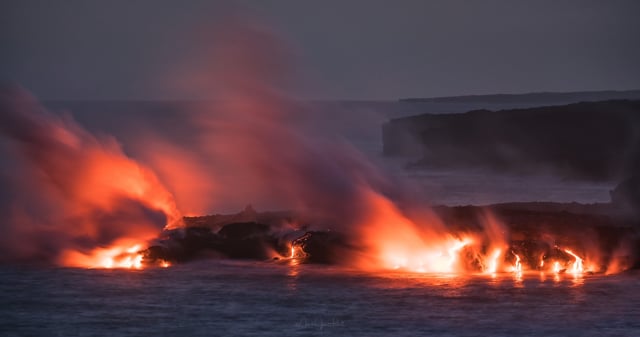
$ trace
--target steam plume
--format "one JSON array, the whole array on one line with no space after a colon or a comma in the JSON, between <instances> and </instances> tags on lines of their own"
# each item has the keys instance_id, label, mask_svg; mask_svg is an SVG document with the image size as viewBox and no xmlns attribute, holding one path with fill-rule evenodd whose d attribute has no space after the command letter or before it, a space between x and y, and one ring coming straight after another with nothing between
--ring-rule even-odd
<instances>
[{"instance_id":1,"label":"steam plume","mask_svg":"<svg viewBox=\"0 0 640 337\"><path fill-rule=\"evenodd\" d=\"M181 221L181 217L170 194L151 170L126 156L115 139L107 136L99 137L92 135L75 122L70 115L56 115L47 111L24 89L14 87L2 89L0 93L0 137L4 156L2 184L4 193L2 215L2 237L0 258L4 260L38 260L50 261L59 260L65 250L86 251L124 237L151 238L166 224L172 225Z\"/></svg>"}]
</instances>

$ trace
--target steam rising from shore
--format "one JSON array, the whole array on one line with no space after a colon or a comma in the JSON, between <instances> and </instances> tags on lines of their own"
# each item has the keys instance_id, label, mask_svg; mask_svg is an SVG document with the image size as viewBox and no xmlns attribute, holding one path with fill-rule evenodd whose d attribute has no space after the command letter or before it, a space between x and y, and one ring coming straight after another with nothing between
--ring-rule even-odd
<instances>
[{"instance_id":1,"label":"steam rising from shore","mask_svg":"<svg viewBox=\"0 0 640 337\"><path fill-rule=\"evenodd\" d=\"M2 178L3 193L1 254L3 260L29 260L38 259L49 261L60 259L66 251L86 252L96 247L127 237L142 241L153 237L166 224L173 225L181 222L181 215L175 206L172 195L159 181L154 173L147 167L126 156L115 139L107 136L99 137L92 135L75 122L70 115L56 115L49 112L43 107L27 92L20 88L6 88L1 93L0 133L3 147L2 152L7 160Z\"/></svg>"},{"instance_id":2,"label":"steam rising from shore","mask_svg":"<svg viewBox=\"0 0 640 337\"><path fill-rule=\"evenodd\" d=\"M183 113L197 143L189 148L152 134L138 140L146 149L140 156L146 163L128 157L114 137L92 135L68 116L49 113L24 90L13 88L2 92L0 126L4 154L9 158L2 180L8 202L0 215L8 221L2 223L2 260L42 259L66 265L83 266L104 258L104 253L114 251L118 254L137 254L132 248L103 249L114 244L138 247L159 234L161 230L181 227L182 214L211 209L229 200L300 211L318 224L347 233L359 250L344 259L363 269L406 268L413 271L452 272L477 268L487 272L499 271L501 261L508 257L506 231L498 220L487 214L483 233L452 232L427 207L399 201L404 192L354 149L340 140L316 137L314 131L297 123L298 113L306 107L286 96L286 85L290 79L286 48L263 26L242 20L230 22L215 31L212 49L206 48L195 68L182 74L181 85L200 91L209 90L212 97L223 97L214 104L203 103ZM139 256L123 256L126 265L139 263ZM114 264L113 256L108 256L107 265ZM473 258L464 261L459 258L465 254ZM512 252L519 264L521 257ZM465 265L472 260L477 266Z\"/></svg>"}]
</instances>

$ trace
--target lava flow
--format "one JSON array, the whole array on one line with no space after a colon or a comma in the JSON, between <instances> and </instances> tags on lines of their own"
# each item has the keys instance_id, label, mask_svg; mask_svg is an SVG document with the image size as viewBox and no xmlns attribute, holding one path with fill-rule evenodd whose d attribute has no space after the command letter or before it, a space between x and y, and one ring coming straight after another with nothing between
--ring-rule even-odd
<instances>
[{"instance_id":1,"label":"lava flow","mask_svg":"<svg viewBox=\"0 0 640 337\"><path fill-rule=\"evenodd\" d=\"M400 270L419 273L449 273L462 274L477 273L494 274L498 272L512 272L520 275L527 271L539 270L543 272L560 273L566 270L576 276L584 273L603 272L611 269L605 264L597 265L604 253L597 250L588 251L588 255L595 259L590 262L576 253L574 249L561 248L553 244L548 244L548 240L565 240L561 235L555 236L548 233L531 234L523 239L515 240L505 225L501 224L494 216L486 213L479 218L484 225L479 228L453 231L449 226L440 223L440 219L432 216L424 223L420 223L404 215L393 202L379 194L369 192L367 199L371 212L362 222L360 236L364 239L365 257L356 264L363 269L385 269ZM608 259L618 260L625 258L609 256ZM507 256L502 254L507 249L512 252ZM590 242L585 242L586 246L594 247ZM584 268L585 264L591 265L589 269ZM549 259L551 263L546 263L545 259Z\"/></svg>"},{"instance_id":2,"label":"lava flow","mask_svg":"<svg viewBox=\"0 0 640 337\"><path fill-rule=\"evenodd\" d=\"M542 227L543 221L526 223L533 212L512 213L510 221L500 221L499 212L448 209L449 216L410 199L407 192L352 147L331 139L309 136L317 134L314 123L305 127L299 112L302 104L285 97L284 54L276 40L264 28L241 24L225 27L217 38L214 56L203 52L204 59L220 61L194 70L195 77L215 82L210 98L221 92L226 99L213 106L199 106L197 112L187 111L182 116L193 144L180 146L163 139L145 149L154 153L131 157L114 137L93 135L69 116L51 113L22 88L1 91L0 154L12 161L0 174L9 205L0 209L3 215L0 259L12 261L42 260L72 267L140 269L153 264L162 267L207 256L272 260L274 251L287 260L342 264L368 271L393 270L421 273L465 274L525 273L528 269L559 274L567 270L576 275L591 271L615 272L630 267L622 229L614 239L599 241L595 224L591 238L582 227L570 227L571 221L557 221L570 230ZM239 217L212 217L211 224L196 218L189 226L175 200L181 201L186 213L219 207L221 203L253 202L296 212L280 217L273 214L260 218L254 213ZM295 230L284 234L283 223L304 222L306 233ZM291 242L291 232L301 234Z\"/></svg>"},{"instance_id":3,"label":"lava flow","mask_svg":"<svg viewBox=\"0 0 640 337\"><path fill-rule=\"evenodd\" d=\"M167 189L152 169L127 156L114 138L98 138L82 128L69 117L62 117L49 113L24 91L16 91L4 100L3 131L14 159L17 179L8 183L15 193L2 247L3 258L12 257L21 260L43 256L61 265L74 267L139 269L153 265L162 267L198 256L198 249L218 249L223 255L248 257L257 256L255 246L239 254L234 246L249 243L258 246L266 246L281 239L265 232L268 237L261 241L250 235L246 238L234 237L243 231L213 232L209 229L190 231L197 234L197 240L189 241L189 228L184 228L183 219L175 204L172 192ZM280 167L272 162L273 158L246 156L238 163L261 168L285 182L285 177L296 177L285 183L278 200L291 200L296 195L302 195L305 210L326 222L343 222L336 232L306 232L304 242L315 245L314 249L296 244L289 245L284 254L290 259L341 263L365 270L401 270L410 272L460 274L480 273L491 274L510 271L520 274L530 269L558 274L567 271L575 275L591 272L623 270L626 265L610 254L605 257L597 251L586 251L576 246L560 249L553 241L578 241L571 237L531 233L523 239L509 233L509 229L488 211L469 221L476 222L455 229L432 211L410 212L382 192L389 188L370 167L346 155L335 158L307 141L299 139L300 133L288 132L275 122L268 120L258 124L259 130L245 129L261 137L264 153L283 144L297 144L294 155L279 158ZM309 182L319 177L337 184L318 188ZM349 239L335 239L332 235L341 232ZM267 180L265 172L256 175ZM159 241L164 232L171 234ZM183 246L192 242L201 246ZM271 251L281 251L277 245ZM181 256L186 251L194 255ZM252 102L251 109L260 105ZM342 191L337 199L335 191ZM18 125L10 129L5 125ZM314 209L309 205L322 205Z\"/></svg>"},{"instance_id":4,"label":"lava flow","mask_svg":"<svg viewBox=\"0 0 640 337\"><path fill-rule=\"evenodd\" d=\"M572 273L577 274L581 273L584 271L583 266L583 259L578 256L568 249L565 249L564 251L575 258L575 260L572 265L571 270Z\"/></svg>"},{"instance_id":5,"label":"lava flow","mask_svg":"<svg viewBox=\"0 0 640 337\"><path fill-rule=\"evenodd\" d=\"M499 260L502 253L501 249L496 249L490 256L488 260L487 268L485 270L486 273L495 274L498 270Z\"/></svg>"},{"instance_id":6,"label":"lava flow","mask_svg":"<svg viewBox=\"0 0 640 337\"><path fill-rule=\"evenodd\" d=\"M515 263L513 267L513 272L518 273L522 273L522 267L521 260L520 256L512 252L516 259Z\"/></svg>"},{"instance_id":7,"label":"lava flow","mask_svg":"<svg viewBox=\"0 0 640 337\"><path fill-rule=\"evenodd\" d=\"M107 248L97 248L86 255L76 251L70 251L62 256L63 265L76 267L97 268L104 268L108 269L115 268L142 269L142 265L143 255L141 251L143 244L131 244L128 240L124 240Z\"/></svg>"},{"instance_id":8,"label":"lava flow","mask_svg":"<svg viewBox=\"0 0 640 337\"><path fill-rule=\"evenodd\" d=\"M57 115L49 112L28 93L18 87L1 92L2 111L0 122L0 134L11 162L9 173L16 178L2 182L12 201L9 209L2 211L6 218L3 228L2 251L3 259L24 260L39 259L43 256L48 260L65 266L119 268L142 268L140 250L146 248L147 240L154 239L163 228L181 227L182 217L173 200L173 196L163 185L151 169L127 156L113 137L98 137L85 130L68 115Z\"/></svg>"}]
</instances>

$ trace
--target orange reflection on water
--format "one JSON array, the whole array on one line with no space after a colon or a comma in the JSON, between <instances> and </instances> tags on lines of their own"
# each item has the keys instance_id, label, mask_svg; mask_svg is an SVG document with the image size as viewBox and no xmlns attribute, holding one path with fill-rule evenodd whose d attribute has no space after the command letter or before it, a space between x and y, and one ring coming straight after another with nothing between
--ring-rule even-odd
<instances>
[{"instance_id":1,"label":"orange reflection on water","mask_svg":"<svg viewBox=\"0 0 640 337\"><path fill-rule=\"evenodd\" d=\"M287 267L288 269L286 274L287 276L287 288L294 291L297 290L297 280L300 273L300 269L302 268L300 259L295 257L295 250L293 246L291 249L291 257L287 259Z\"/></svg>"},{"instance_id":2,"label":"orange reflection on water","mask_svg":"<svg viewBox=\"0 0 640 337\"><path fill-rule=\"evenodd\" d=\"M575 287L579 287L584 285L585 279L584 281L584 276L581 274L574 274L572 280L572 286Z\"/></svg>"},{"instance_id":3,"label":"orange reflection on water","mask_svg":"<svg viewBox=\"0 0 640 337\"><path fill-rule=\"evenodd\" d=\"M525 284L535 284L537 280L540 284L544 284L551 280L557 285L570 284L570 287L575 287L584 286L587 275L581 274L542 272L536 271L524 271L520 272L507 272L487 274L485 273L469 275L461 274L428 274L422 273L390 272L382 275L385 279L385 287L398 288L421 285L437 287L444 286L454 287L457 286L463 286L470 282L486 282L486 284L499 287L508 287L525 288Z\"/></svg>"}]
</instances>

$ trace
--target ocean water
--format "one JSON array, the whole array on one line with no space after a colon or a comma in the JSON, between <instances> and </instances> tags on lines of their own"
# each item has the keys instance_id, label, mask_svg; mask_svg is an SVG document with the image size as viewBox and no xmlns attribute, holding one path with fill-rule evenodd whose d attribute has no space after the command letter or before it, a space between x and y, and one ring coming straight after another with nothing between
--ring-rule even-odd
<instances>
[{"instance_id":1,"label":"ocean water","mask_svg":"<svg viewBox=\"0 0 640 337\"><path fill-rule=\"evenodd\" d=\"M614 181L587 181L565 179L556 175L543 172L539 174L526 176L509 173L501 173L478 169L452 169L448 170L440 169L404 170L398 162L392 162L386 166L389 172L400 181L410 188L418 190L427 202L432 204L456 206L461 205L485 205L498 203L521 202L544 201L548 202L606 203L610 202L611 198L610 192L615 188L618 182Z\"/></svg>"},{"instance_id":2,"label":"ocean water","mask_svg":"<svg viewBox=\"0 0 640 337\"><path fill-rule=\"evenodd\" d=\"M162 269L132 270L100 270L4 266L0 268L0 335L5 336L400 336L640 336L640 275L637 271L613 276L589 275L584 276L525 274L520 278L511 274L465 276L394 273L365 273L325 266L280 264L269 262L254 262L210 260Z\"/></svg>"}]
</instances>

